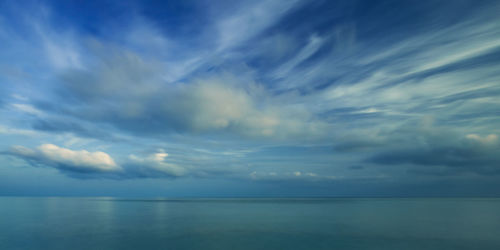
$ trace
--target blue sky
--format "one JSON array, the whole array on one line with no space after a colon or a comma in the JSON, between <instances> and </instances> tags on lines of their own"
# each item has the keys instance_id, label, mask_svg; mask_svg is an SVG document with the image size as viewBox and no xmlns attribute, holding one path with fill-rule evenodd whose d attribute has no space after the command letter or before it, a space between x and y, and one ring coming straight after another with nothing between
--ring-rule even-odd
<instances>
[{"instance_id":1,"label":"blue sky","mask_svg":"<svg viewBox=\"0 0 500 250\"><path fill-rule=\"evenodd\" d=\"M195 1L28 1L21 3L6 1L0 2L0 195L203 196L443 196L500 196L500 3L496 1L206 1Z\"/></svg>"}]
</instances>

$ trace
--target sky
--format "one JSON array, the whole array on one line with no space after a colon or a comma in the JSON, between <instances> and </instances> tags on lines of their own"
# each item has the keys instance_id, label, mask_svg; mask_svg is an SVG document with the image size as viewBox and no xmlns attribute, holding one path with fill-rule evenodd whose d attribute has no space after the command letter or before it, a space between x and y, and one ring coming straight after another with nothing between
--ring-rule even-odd
<instances>
[{"instance_id":1,"label":"sky","mask_svg":"<svg viewBox=\"0 0 500 250\"><path fill-rule=\"evenodd\" d=\"M0 1L0 195L53 196L205 197L276 196L500 196L500 1L438 1L428 0L382 1L360 0L350 1L264 0L224 1L216 0L161 1Z\"/></svg>"}]
</instances>

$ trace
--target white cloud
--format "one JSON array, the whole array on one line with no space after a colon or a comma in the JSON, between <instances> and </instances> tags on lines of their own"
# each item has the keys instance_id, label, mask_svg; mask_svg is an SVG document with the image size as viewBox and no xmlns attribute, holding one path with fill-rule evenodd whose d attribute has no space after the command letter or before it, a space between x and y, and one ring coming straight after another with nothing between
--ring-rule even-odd
<instances>
[{"instance_id":1,"label":"white cloud","mask_svg":"<svg viewBox=\"0 0 500 250\"><path fill-rule=\"evenodd\" d=\"M277 78L282 78L288 76L290 71L294 69L298 65L303 62L310 57L319 50L324 43L325 39L316 35L312 35L309 39L308 44L303 48L291 59L282 65L275 71L274 76Z\"/></svg>"},{"instance_id":2,"label":"white cloud","mask_svg":"<svg viewBox=\"0 0 500 250\"><path fill-rule=\"evenodd\" d=\"M486 136L482 137L480 135L474 134L469 134L465 137L468 139L479 142L486 145L492 145L497 143L498 141L498 136L495 134L490 134Z\"/></svg>"},{"instance_id":3,"label":"white cloud","mask_svg":"<svg viewBox=\"0 0 500 250\"><path fill-rule=\"evenodd\" d=\"M278 173L274 172L260 172L254 171L249 174L250 179L257 181L312 181L310 182L319 181L327 181L347 179L366 178L366 179L373 178L381 178L377 176L367 177L369 176L354 177L348 178L344 176L325 175L321 175L316 173L310 172L304 173L300 171Z\"/></svg>"},{"instance_id":4,"label":"white cloud","mask_svg":"<svg viewBox=\"0 0 500 250\"><path fill-rule=\"evenodd\" d=\"M52 67L56 69L61 69L76 68L81 69L83 64L81 56L78 50L77 38L71 32L65 31L64 32L52 30L49 25L51 16L51 10L43 6L39 6L39 13L33 16L27 16L26 18L30 23L35 34L38 35L45 53L45 55Z\"/></svg>"},{"instance_id":5,"label":"white cloud","mask_svg":"<svg viewBox=\"0 0 500 250\"><path fill-rule=\"evenodd\" d=\"M286 173L281 176L281 180L299 181L320 182L339 181L368 180L372 180L385 179L389 177L383 174L363 175L353 175L349 176L343 175L324 175L311 172L304 173L300 172L300 175L297 175L297 172L293 173Z\"/></svg>"},{"instance_id":6,"label":"white cloud","mask_svg":"<svg viewBox=\"0 0 500 250\"><path fill-rule=\"evenodd\" d=\"M46 165L68 171L83 172L105 172L116 171L121 169L115 162L111 156L104 152L98 151L94 152L90 152L86 150L78 150L78 151L60 147L52 144L43 144L36 148L32 149L21 146L13 146L9 152L14 155Z\"/></svg>"},{"instance_id":7,"label":"white cloud","mask_svg":"<svg viewBox=\"0 0 500 250\"><path fill-rule=\"evenodd\" d=\"M141 157L134 155L130 155L129 158L133 164L145 169L157 171L171 176L176 176L176 177L185 175L187 173L187 169L172 163L166 162L165 159L169 156L163 149L159 149L158 152L149 155L145 157Z\"/></svg>"},{"instance_id":8,"label":"white cloud","mask_svg":"<svg viewBox=\"0 0 500 250\"><path fill-rule=\"evenodd\" d=\"M0 126L0 134L13 135L17 135L32 136L36 136L40 134L41 133L33 130L19 129L18 129L1 125Z\"/></svg>"},{"instance_id":9,"label":"white cloud","mask_svg":"<svg viewBox=\"0 0 500 250\"><path fill-rule=\"evenodd\" d=\"M28 101L29 99L25 96L17 94L12 94L11 96L15 99L16 99L20 101Z\"/></svg>"},{"instance_id":10,"label":"white cloud","mask_svg":"<svg viewBox=\"0 0 500 250\"><path fill-rule=\"evenodd\" d=\"M16 104L11 104L12 107L18 110L29 114L36 115L41 115L44 113L31 105L27 104L15 103Z\"/></svg>"},{"instance_id":11,"label":"white cloud","mask_svg":"<svg viewBox=\"0 0 500 250\"><path fill-rule=\"evenodd\" d=\"M77 51L77 49L67 41L63 41L59 40L58 42L54 41L59 38L56 38L52 40L47 37L43 38L47 56L49 60L55 68L59 69L70 68L82 68L82 65L80 55Z\"/></svg>"},{"instance_id":12,"label":"white cloud","mask_svg":"<svg viewBox=\"0 0 500 250\"><path fill-rule=\"evenodd\" d=\"M188 126L197 131L207 132L212 131L227 131L250 137L287 138L297 136L306 136L317 137L325 132L326 124L318 121L309 113L296 106L288 106L278 101L280 97L273 97L269 95L256 84L245 89L225 80L213 80L211 81L204 81L192 84L182 95L184 100L190 101L179 110L173 110L174 116L188 111L190 115L188 118Z\"/></svg>"},{"instance_id":13,"label":"white cloud","mask_svg":"<svg viewBox=\"0 0 500 250\"><path fill-rule=\"evenodd\" d=\"M300 1L295 0L285 1L267 0L262 1L248 1L252 4L246 4L237 10L232 12L231 15L224 18L217 23L217 29L219 33L219 44L218 51L233 47L256 35L260 32L274 23Z\"/></svg>"}]
</instances>

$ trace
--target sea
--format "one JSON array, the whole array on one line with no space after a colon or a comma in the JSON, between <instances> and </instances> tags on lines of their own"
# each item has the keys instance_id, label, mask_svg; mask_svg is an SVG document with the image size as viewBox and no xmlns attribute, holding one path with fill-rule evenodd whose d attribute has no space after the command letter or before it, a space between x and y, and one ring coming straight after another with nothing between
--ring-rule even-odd
<instances>
[{"instance_id":1,"label":"sea","mask_svg":"<svg viewBox=\"0 0 500 250\"><path fill-rule=\"evenodd\" d=\"M292 250L297 249L434 249L439 250L454 249L500 249L500 198L262 198L138 199L99 197L72 198L64 197L0 197L0 249L62 249L66 250L85 249L217 249L253 249L257 250L274 249Z\"/></svg>"}]
</instances>

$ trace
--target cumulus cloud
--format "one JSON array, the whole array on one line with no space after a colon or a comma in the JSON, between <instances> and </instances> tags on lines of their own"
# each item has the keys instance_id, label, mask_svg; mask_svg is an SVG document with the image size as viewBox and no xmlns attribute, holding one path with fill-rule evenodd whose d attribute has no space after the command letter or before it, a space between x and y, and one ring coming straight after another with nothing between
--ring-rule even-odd
<instances>
[{"instance_id":1,"label":"cumulus cloud","mask_svg":"<svg viewBox=\"0 0 500 250\"><path fill-rule=\"evenodd\" d=\"M22 146L12 146L7 154L18 157L25 160L32 165L37 166L46 166L58 169L72 177L79 178L102 178L123 179L146 178L171 178L191 175L188 169L177 164L166 161L168 154L162 149L157 150L157 152L143 156L139 156L132 154L120 164L117 164L111 156L104 152L100 151L90 152L86 150L73 150L52 144L44 144L34 148L30 148Z\"/></svg>"},{"instance_id":2,"label":"cumulus cloud","mask_svg":"<svg viewBox=\"0 0 500 250\"><path fill-rule=\"evenodd\" d=\"M91 152L84 150L73 150L57 146L53 144L44 144L34 149L21 146L12 146L9 152L10 154L24 159L31 163L36 165L40 164L56 168L63 171L80 173L113 172L121 170L121 167L117 165L111 156L104 152L99 151Z\"/></svg>"}]
</instances>

